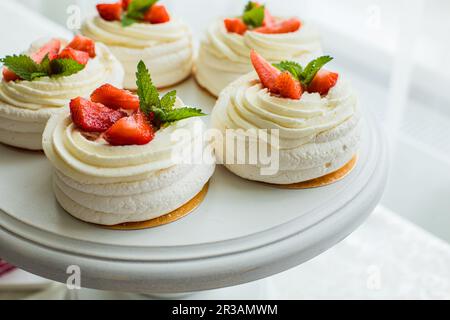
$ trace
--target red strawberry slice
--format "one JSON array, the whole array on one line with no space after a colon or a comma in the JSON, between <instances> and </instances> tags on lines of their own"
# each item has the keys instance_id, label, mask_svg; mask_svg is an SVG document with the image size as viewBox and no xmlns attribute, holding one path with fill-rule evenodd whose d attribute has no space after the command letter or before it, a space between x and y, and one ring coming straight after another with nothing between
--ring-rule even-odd
<instances>
[{"instance_id":1,"label":"red strawberry slice","mask_svg":"<svg viewBox=\"0 0 450 320\"><path fill-rule=\"evenodd\" d=\"M85 37L81 35L76 35L73 39L67 46L76 50L87 52L89 55L89 57L94 58L96 55L96 50L95 43L92 39Z\"/></svg>"},{"instance_id":2,"label":"red strawberry slice","mask_svg":"<svg viewBox=\"0 0 450 320\"><path fill-rule=\"evenodd\" d=\"M124 11L128 10L129 4L130 4L132 0L121 0L121 2L123 10L126 10Z\"/></svg>"},{"instance_id":3,"label":"red strawberry slice","mask_svg":"<svg viewBox=\"0 0 450 320\"><path fill-rule=\"evenodd\" d=\"M276 90L279 94L281 96L285 98L293 99L297 100L301 98L303 91L301 85L298 81L294 79L290 73L286 71L280 74L277 78L275 84Z\"/></svg>"},{"instance_id":4,"label":"red strawberry slice","mask_svg":"<svg viewBox=\"0 0 450 320\"><path fill-rule=\"evenodd\" d=\"M61 41L57 39L53 39L47 43L43 46L36 52L32 54L31 53L31 58L37 63L41 63L47 54L50 60L56 59L60 50L61 46Z\"/></svg>"},{"instance_id":5,"label":"red strawberry slice","mask_svg":"<svg viewBox=\"0 0 450 320\"><path fill-rule=\"evenodd\" d=\"M236 33L242 35L246 32L248 28L247 27L245 23L240 19L236 18L232 18L230 19L228 18L223 21L228 32L232 33Z\"/></svg>"},{"instance_id":6,"label":"red strawberry slice","mask_svg":"<svg viewBox=\"0 0 450 320\"><path fill-rule=\"evenodd\" d=\"M274 24L272 25L260 27L253 30L254 31L259 33L270 34L280 34L294 32L299 30L300 29L302 24L300 20L296 18L292 18L292 19L285 20Z\"/></svg>"},{"instance_id":7,"label":"red strawberry slice","mask_svg":"<svg viewBox=\"0 0 450 320\"><path fill-rule=\"evenodd\" d=\"M100 103L110 108L115 109L121 109L119 108L130 110L139 110L139 98L135 95L130 92L130 91L119 89L109 84L105 84L100 87L93 92L91 96L91 99L93 102Z\"/></svg>"},{"instance_id":8,"label":"red strawberry slice","mask_svg":"<svg viewBox=\"0 0 450 320\"><path fill-rule=\"evenodd\" d=\"M144 16L144 21L154 24L166 23L166 22L170 21L170 16L164 5L161 5L155 4L153 5L152 5Z\"/></svg>"},{"instance_id":9,"label":"red strawberry slice","mask_svg":"<svg viewBox=\"0 0 450 320\"><path fill-rule=\"evenodd\" d=\"M254 50L251 50L251 60L254 67L258 75L263 86L273 93L277 93L277 90L275 84L277 77L282 73L278 69L273 66Z\"/></svg>"},{"instance_id":10,"label":"red strawberry slice","mask_svg":"<svg viewBox=\"0 0 450 320\"><path fill-rule=\"evenodd\" d=\"M326 95L332 87L334 87L338 79L339 75L338 73L331 72L327 70L323 69L321 69L315 76L307 88L308 92L316 92L322 95Z\"/></svg>"},{"instance_id":11,"label":"red strawberry slice","mask_svg":"<svg viewBox=\"0 0 450 320\"><path fill-rule=\"evenodd\" d=\"M125 113L111 109L99 103L95 103L83 98L79 97L70 101L70 108L72 120L77 127L86 132L103 132L111 127L115 123L126 115Z\"/></svg>"},{"instance_id":12,"label":"red strawberry slice","mask_svg":"<svg viewBox=\"0 0 450 320\"><path fill-rule=\"evenodd\" d=\"M155 133L153 128L148 121L145 115L141 113L135 113L134 115L120 119L104 133L104 139L114 146L135 145L144 145L150 142L154 137Z\"/></svg>"},{"instance_id":13,"label":"red strawberry slice","mask_svg":"<svg viewBox=\"0 0 450 320\"><path fill-rule=\"evenodd\" d=\"M106 4L97 4L96 8L101 18L102 18L107 21L120 21L122 17L123 7L122 9L122 5L121 1L116 3Z\"/></svg>"},{"instance_id":14,"label":"red strawberry slice","mask_svg":"<svg viewBox=\"0 0 450 320\"><path fill-rule=\"evenodd\" d=\"M3 80L7 82L12 81L20 80L20 77L12 71L5 67L4 66L2 71L3 79Z\"/></svg>"},{"instance_id":15,"label":"red strawberry slice","mask_svg":"<svg viewBox=\"0 0 450 320\"><path fill-rule=\"evenodd\" d=\"M74 48L67 47L59 54L59 58L64 59L71 59L76 61L81 64L85 65L88 63L89 59L89 54L86 52L73 49Z\"/></svg>"}]
</instances>

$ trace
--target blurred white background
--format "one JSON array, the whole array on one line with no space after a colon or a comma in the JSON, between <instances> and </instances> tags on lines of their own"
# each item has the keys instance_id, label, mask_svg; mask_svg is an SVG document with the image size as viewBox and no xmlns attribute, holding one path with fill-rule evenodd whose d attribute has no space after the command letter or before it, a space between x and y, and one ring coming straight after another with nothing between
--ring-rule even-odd
<instances>
[{"instance_id":1,"label":"blurred white background","mask_svg":"<svg viewBox=\"0 0 450 320\"><path fill-rule=\"evenodd\" d=\"M450 1L446 0L342 0L338 1L324 0L267 0L267 4L275 15L297 15L314 24L321 30L326 53L335 56L335 66L351 78L360 95L362 105L376 113L383 124L390 141L392 150L391 174L382 204L450 243L450 40ZM164 0L170 11L190 23L198 41L208 24L218 16L236 15L241 12L246 0L225 1L221 0ZM91 14L98 0L18 0L29 8L41 13L62 26L66 26L68 6L72 4L79 6L82 15ZM11 17L11 26L20 28L20 24ZM2 55L18 50L12 45L9 52L2 49Z\"/></svg>"}]
</instances>

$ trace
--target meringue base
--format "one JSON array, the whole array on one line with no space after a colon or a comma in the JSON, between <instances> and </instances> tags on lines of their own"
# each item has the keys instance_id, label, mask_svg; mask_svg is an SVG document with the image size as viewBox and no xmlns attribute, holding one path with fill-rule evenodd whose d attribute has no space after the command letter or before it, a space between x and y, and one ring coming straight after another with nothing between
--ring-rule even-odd
<instances>
[{"instance_id":1,"label":"meringue base","mask_svg":"<svg viewBox=\"0 0 450 320\"><path fill-rule=\"evenodd\" d=\"M200 192L193 198L188 202L179 208L163 216L146 221L125 223L112 226L101 226L101 227L114 230L139 230L157 227L160 226L172 223L181 219L188 215L198 208L205 198L207 193L209 189L209 181Z\"/></svg>"},{"instance_id":2,"label":"meringue base","mask_svg":"<svg viewBox=\"0 0 450 320\"><path fill-rule=\"evenodd\" d=\"M203 201L209 189L209 182L207 182L200 192L185 204L171 212L162 216L145 221L137 222L129 222L112 225L103 225L89 221L87 221L86 217L81 211L76 209L80 206L77 204L61 191L59 187L54 182L53 185L54 192L56 199L63 209L75 218L84 222L87 222L105 228L116 230L138 230L156 227L174 222L186 216L194 211Z\"/></svg>"},{"instance_id":3,"label":"meringue base","mask_svg":"<svg viewBox=\"0 0 450 320\"><path fill-rule=\"evenodd\" d=\"M42 151L42 133L24 133L4 130L0 129L0 143L1 143L18 148L34 151Z\"/></svg>"},{"instance_id":4,"label":"meringue base","mask_svg":"<svg viewBox=\"0 0 450 320\"><path fill-rule=\"evenodd\" d=\"M205 86L202 85L198 79L197 74L196 68L194 66L192 73L194 79L198 87L203 91L213 98L216 99L218 98L218 95L215 95L212 91L208 90Z\"/></svg>"},{"instance_id":5,"label":"meringue base","mask_svg":"<svg viewBox=\"0 0 450 320\"><path fill-rule=\"evenodd\" d=\"M165 50L163 47L149 47L142 49L136 49L110 45L108 47L122 64L125 70L125 75L123 87L128 90L137 90L136 79L136 66L142 59L152 73L152 80L154 84L158 89L173 86L185 80L191 75L193 64L192 49L188 41L180 41L182 42L169 44ZM178 51L172 52L165 52L171 48Z\"/></svg>"},{"instance_id":6,"label":"meringue base","mask_svg":"<svg viewBox=\"0 0 450 320\"><path fill-rule=\"evenodd\" d=\"M342 167L336 171L333 172L321 177L306 181L297 183L281 185L279 184L273 184L265 183L278 188L287 189L309 189L321 187L333 184L345 178L355 167L357 163L358 157L357 155L354 155L353 158Z\"/></svg>"}]
</instances>

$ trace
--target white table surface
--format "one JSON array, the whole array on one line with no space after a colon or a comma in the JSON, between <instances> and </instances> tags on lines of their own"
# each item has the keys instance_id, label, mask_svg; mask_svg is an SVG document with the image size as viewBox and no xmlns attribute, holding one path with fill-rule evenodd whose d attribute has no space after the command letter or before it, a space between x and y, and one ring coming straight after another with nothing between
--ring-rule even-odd
<instances>
[{"instance_id":1,"label":"white table surface","mask_svg":"<svg viewBox=\"0 0 450 320\"><path fill-rule=\"evenodd\" d=\"M305 264L271 278L273 296L269 297L276 299L313 299L317 298L332 299L350 299L354 298L365 299L426 299L430 298L450 299L450 245L440 240L382 207L378 207L373 215L353 234L335 247ZM70 33L63 28L27 10L17 10L17 4L11 1L2 1L0 5L0 29L5 30L14 25L14 32L3 33L0 48L0 56L24 50L30 42L38 38L49 36L64 36L69 37ZM31 275L19 270L0 278L0 299L28 297L33 290L40 289L48 284L46 280ZM107 297L112 298L121 296L113 293L108 294L92 291L90 297L95 298ZM54 285L50 288L53 298L55 288L62 289ZM45 294L38 297L47 297ZM21 20L20 24L14 23Z\"/></svg>"}]
</instances>

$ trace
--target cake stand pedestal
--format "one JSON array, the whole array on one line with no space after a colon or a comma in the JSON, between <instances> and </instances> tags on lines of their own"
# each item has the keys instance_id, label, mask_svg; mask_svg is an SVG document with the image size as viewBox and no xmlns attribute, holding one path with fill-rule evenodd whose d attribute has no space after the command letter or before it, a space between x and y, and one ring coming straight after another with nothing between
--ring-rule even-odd
<instances>
[{"instance_id":1,"label":"cake stand pedestal","mask_svg":"<svg viewBox=\"0 0 450 320\"><path fill-rule=\"evenodd\" d=\"M387 156L386 143L372 114L365 114L363 138L357 165L345 179L326 187L304 190L285 190L241 179L219 166L210 183L210 189L205 200L195 212L181 220L166 226L136 231L120 231L108 230L76 220L64 211L57 203L51 189L51 167L41 152L26 152L0 145L0 257L34 274L64 283L78 267L82 287L124 293L155 294L159 297L176 297L185 293L231 287L265 278L298 265L320 254L347 236L364 221L380 200L387 177ZM222 297L239 298L246 287L254 298L266 296L265 284L258 282L241 287L190 295L194 298ZM74 296L84 297L81 291Z\"/></svg>"}]
</instances>

